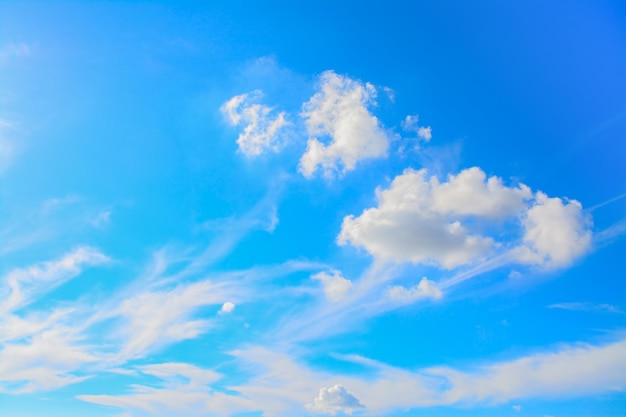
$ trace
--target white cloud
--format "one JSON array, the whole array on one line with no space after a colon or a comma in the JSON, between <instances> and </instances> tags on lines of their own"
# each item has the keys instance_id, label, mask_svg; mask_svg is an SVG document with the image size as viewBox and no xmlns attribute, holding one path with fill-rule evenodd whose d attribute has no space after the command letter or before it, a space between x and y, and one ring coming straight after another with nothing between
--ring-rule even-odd
<instances>
[{"instance_id":1,"label":"white cloud","mask_svg":"<svg viewBox=\"0 0 626 417\"><path fill-rule=\"evenodd\" d=\"M99 360L99 358L89 353L86 347L77 345L78 338L71 329L59 327L44 331L34 336L28 341L21 343L5 344L0 352L0 391L7 391L15 393L30 392L56 389L69 384L80 382L86 378L77 376L71 373L86 363L91 363Z\"/></svg>"},{"instance_id":2,"label":"white cloud","mask_svg":"<svg viewBox=\"0 0 626 417\"><path fill-rule=\"evenodd\" d=\"M419 138L425 142L429 142L432 138L432 130L430 126L426 127L418 125L419 117L418 115L407 115L405 119L402 123L402 128L406 131L410 132L414 132Z\"/></svg>"},{"instance_id":3,"label":"white cloud","mask_svg":"<svg viewBox=\"0 0 626 417\"><path fill-rule=\"evenodd\" d=\"M489 402L500 403L523 398L552 398L588 395L605 392L626 390L626 339L614 343L602 346L582 345L570 345L550 353L541 353L509 361L502 362L483 367L471 372L463 372L447 368L431 369L430 372L446 378L451 387L444 395L444 400L451 403L464 402Z\"/></svg>"},{"instance_id":4,"label":"white cloud","mask_svg":"<svg viewBox=\"0 0 626 417\"><path fill-rule=\"evenodd\" d=\"M5 287L0 293L0 313L4 314L18 310L52 289L81 274L83 266L98 265L106 262L110 259L96 249L89 247L79 247L58 260L47 262L21 269L14 269L1 279Z\"/></svg>"},{"instance_id":5,"label":"white cloud","mask_svg":"<svg viewBox=\"0 0 626 417\"><path fill-rule=\"evenodd\" d=\"M307 409L314 412L335 415L339 412L349 414L358 409L365 408L358 399L343 386L339 384L337 384L331 387L321 388L318 395L314 400L312 404L307 404Z\"/></svg>"},{"instance_id":6,"label":"white cloud","mask_svg":"<svg viewBox=\"0 0 626 417\"><path fill-rule=\"evenodd\" d=\"M575 311L590 312L598 312L619 313L623 313L623 311L617 307L609 304L596 304L588 302L571 302L567 303L558 303L549 305L548 308L555 309L559 309Z\"/></svg>"},{"instance_id":7,"label":"white cloud","mask_svg":"<svg viewBox=\"0 0 626 417\"><path fill-rule=\"evenodd\" d=\"M209 329L212 323L210 320L193 319L192 316L201 306L218 304L230 294L219 285L206 281L202 281L189 284L181 285L173 289L141 293L124 300L112 315L125 318L118 332L124 338L123 347L118 355L123 359L141 357L153 350L182 340L195 338Z\"/></svg>"},{"instance_id":8,"label":"white cloud","mask_svg":"<svg viewBox=\"0 0 626 417\"><path fill-rule=\"evenodd\" d=\"M0 341L2 345L0 352L0 391L16 393L51 390L84 380L87 376L78 376L73 373L84 365L100 360L92 351L91 347L83 345L80 334L80 325L70 326L63 324L74 312L73 308L68 308L37 312L30 311L21 316L15 314L48 292L80 274L85 266L96 265L106 262L110 259L96 249L88 247L80 247L58 259L34 265L29 267L14 269L2 278L2 290L0 290Z\"/></svg>"},{"instance_id":9,"label":"white cloud","mask_svg":"<svg viewBox=\"0 0 626 417\"><path fill-rule=\"evenodd\" d=\"M309 179L319 167L325 176L330 177L336 173L353 170L358 162L366 159L386 157L389 145L389 140L378 120L368 109L374 102L376 91L373 85L348 78L327 70L320 77L320 89L303 107L302 115L305 119L310 138L307 144L307 149L300 161L300 172ZM318 140L319 135L330 137L330 142L326 145Z\"/></svg>"},{"instance_id":10,"label":"white cloud","mask_svg":"<svg viewBox=\"0 0 626 417\"><path fill-rule=\"evenodd\" d=\"M523 221L524 230L523 245L518 248L516 255L520 263L539 264L549 267L562 267L570 265L573 261L583 255L590 249L592 233L589 227L591 223L590 217L583 212L581 204L575 200L571 200L564 202L559 198L550 198L542 192L537 192L535 204L529 209Z\"/></svg>"},{"instance_id":11,"label":"white cloud","mask_svg":"<svg viewBox=\"0 0 626 417\"><path fill-rule=\"evenodd\" d=\"M344 278L339 271L333 270L331 275L325 272L320 272L312 276L312 279L321 281L323 285L326 297L331 301L335 302L339 301L349 292L352 287L352 282L349 280Z\"/></svg>"},{"instance_id":12,"label":"white cloud","mask_svg":"<svg viewBox=\"0 0 626 417\"><path fill-rule=\"evenodd\" d=\"M520 405L513 405L512 407L515 412L520 412L522 410L522 406Z\"/></svg>"},{"instance_id":13,"label":"white cloud","mask_svg":"<svg viewBox=\"0 0 626 417\"><path fill-rule=\"evenodd\" d=\"M141 373L154 376L167 381L176 382L179 376L189 381L186 383L190 386L199 386L208 384L216 381L220 379L222 376L214 371L205 369L186 363L163 363L159 364L155 364L140 366L137 368Z\"/></svg>"},{"instance_id":14,"label":"white cloud","mask_svg":"<svg viewBox=\"0 0 626 417\"><path fill-rule=\"evenodd\" d=\"M274 116L274 108L253 102L262 96L261 92L257 90L249 94L244 94L236 96L227 101L221 108L222 113L226 116L231 125L235 126L242 125L244 130L239 134L237 142L240 151L248 157L257 156L267 151L277 151L284 143L283 128L289 124L285 119L286 113L283 111Z\"/></svg>"},{"instance_id":15,"label":"white cloud","mask_svg":"<svg viewBox=\"0 0 626 417\"><path fill-rule=\"evenodd\" d=\"M408 169L394 179L388 189L377 189L378 206L364 210L360 216L345 216L337 242L362 247L377 258L389 261L433 264L449 269L478 261L497 248L513 247L510 259L527 264L538 264L548 267L565 267L589 250L591 242L590 219L576 200L565 202L559 198L550 198L540 191L535 194L524 184L514 187L504 186L500 178L493 176L488 178L480 168L474 167L462 171L457 175L449 175L446 181L440 182L435 176L427 178L427 171ZM492 237L483 235L486 225L497 229L500 236L509 236L510 241L496 242ZM514 233L519 230L524 235L520 243ZM514 224L504 223L512 219Z\"/></svg>"},{"instance_id":16,"label":"white cloud","mask_svg":"<svg viewBox=\"0 0 626 417\"><path fill-rule=\"evenodd\" d=\"M254 349L237 353L237 357L259 364L261 372L246 385L232 388L248 397L269 415L294 415L297 411L297 404L306 401L306 395L319 387L350 386L350 394L354 400L365 399L368 411L373 415L387 415L395 411L426 407L457 404L470 405L507 403L513 400L563 398L626 390L626 340L598 346L580 344L563 346L550 352L533 354L519 358L471 368L471 372L444 367L428 368L408 371L354 355L348 355L337 358L354 362L372 368L376 373L362 376L331 375L315 371L297 362L287 355L260 349ZM312 405L308 399L309 409L319 403L319 412L343 411L339 407L332 409L333 400L340 404L345 395L334 395L341 390L323 388ZM351 411L358 409L353 406Z\"/></svg>"},{"instance_id":17,"label":"white cloud","mask_svg":"<svg viewBox=\"0 0 626 417\"><path fill-rule=\"evenodd\" d=\"M231 313L235 308L235 304L231 302L225 302L222 306L219 312L222 314L224 314Z\"/></svg>"},{"instance_id":18,"label":"white cloud","mask_svg":"<svg viewBox=\"0 0 626 417\"><path fill-rule=\"evenodd\" d=\"M8 315L0 319L0 342L5 342L23 339L37 334L43 331L51 328L62 319L73 312L70 308L65 310L58 310L32 313L23 318L16 315Z\"/></svg>"},{"instance_id":19,"label":"white cloud","mask_svg":"<svg viewBox=\"0 0 626 417\"><path fill-rule=\"evenodd\" d=\"M223 416L228 416L241 412L259 410L257 406L246 399L238 396L213 391L207 384L217 381L222 376L212 371L184 363L166 363L142 366L138 368L142 373L160 378L163 382L157 387L141 385L133 385L133 392L119 395L80 395L76 397L83 401L106 406L118 408L126 411L128 416L139 417L148 416L167 417L175 415L184 416L204 416L208 414Z\"/></svg>"},{"instance_id":20,"label":"white cloud","mask_svg":"<svg viewBox=\"0 0 626 417\"><path fill-rule=\"evenodd\" d=\"M478 260L490 251L494 243L493 239L475 234L470 234L461 223L461 215L482 215L489 216L502 211L498 204L489 202L469 207L465 206L472 197L464 185L469 184L474 185L477 193L490 197L495 200L506 199L500 196L500 187L490 187L475 181L462 181L467 177L474 177L476 171L482 172L478 168L464 171L456 177L451 176L448 182L440 185L436 177L426 180L427 170L416 171L409 168L394 179L390 187L385 190L377 190L378 207L367 209L359 217L345 216L338 239L339 244L351 243L356 246L364 247L368 252L378 258L400 262L429 263L451 268ZM513 192L516 201L522 199ZM506 207L515 207L513 203ZM491 183L499 183L496 179Z\"/></svg>"},{"instance_id":21,"label":"white cloud","mask_svg":"<svg viewBox=\"0 0 626 417\"><path fill-rule=\"evenodd\" d=\"M442 297L442 292L435 283L429 280L424 276L419 283L413 287L409 289L402 286L394 286L389 289L387 294L391 299L403 302L411 302L418 299L427 298L438 299Z\"/></svg>"},{"instance_id":22,"label":"white cloud","mask_svg":"<svg viewBox=\"0 0 626 417\"><path fill-rule=\"evenodd\" d=\"M503 185L500 178L494 176L487 178L486 174L478 167L473 167L462 171L457 175L448 175L448 181L440 184L436 177L431 178L433 209L439 213L453 214L467 216L472 215L490 218L504 218L520 212L526 207L524 202L532 197L531 189L523 184L515 188L510 188Z\"/></svg>"}]
</instances>

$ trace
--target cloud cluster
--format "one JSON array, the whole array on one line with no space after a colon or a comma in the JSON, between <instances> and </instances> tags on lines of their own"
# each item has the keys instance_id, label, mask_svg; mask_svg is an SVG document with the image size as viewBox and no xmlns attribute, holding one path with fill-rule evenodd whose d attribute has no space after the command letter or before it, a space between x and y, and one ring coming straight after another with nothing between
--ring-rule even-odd
<instances>
[{"instance_id":1,"label":"cloud cluster","mask_svg":"<svg viewBox=\"0 0 626 417\"><path fill-rule=\"evenodd\" d=\"M284 138L282 134L285 126L289 124L285 117L286 113L284 111L274 115L275 109L255 102L262 96L261 92L257 90L249 94L244 94L236 96L227 101L221 108L222 113L226 116L231 125L236 126L243 126L243 131L238 135L237 143L241 152L250 157L259 155L267 151L277 151L284 144Z\"/></svg>"},{"instance_id":2,"label":"cloud cluster","mask_svg":"<svg viewBox=\"0 0 626 417\"><path fill-rule=\"evenodd\" d=\"M319 170L327 177L353 170L359 161L387 156L389 146L389 138L377 117L370 112L370 108L375 105L376 89L372 84L358 81L331 71L326 71L319 76L318 90L303 106L300 116L304 122L309 137L306 150L300 159L299 170L305 177L310 178ZM248 156L257 156L269 150L276 151L284 141L282 130L288 124L285 111L273 117L274 109L254 102L263 94L258 90L248 94L236 95L222 105L221 110L232 126L243 126L243 130L237 140L241 152ZM424 138L430 138L430 128L418 128L418 134Z\"/></svg>"},{"instance_id":3,"label":"cloud cluster","mask_svg":"<svg viewBox=\"0 0 626 417\"><path fill-rule=\"evenodd\" d=\"M558 198L549 198L539 191L535 196L528 187L522 184L516 187L505 187L500 178L493 176L488 178L480 168L474 167L462 171L457 175L449 175L446 181L440 182L435 176L428 178L426 170L407 169L393 180L389 188L375 191L379 206L367 209L358 217L351 215L345 217L338 238L338 244L351 244L365 249L376 258L398 262L427 263L449 269L477 262L502 245L485 233L486 225L494 227L507 227L506 220L513 220L523 231L522 243L514 250L514 255L519 262L538 264L550 267L566 266L590 248L591 234L588 222L579 203L573 200L565 204Z\"/></svg>"}]
</instances>

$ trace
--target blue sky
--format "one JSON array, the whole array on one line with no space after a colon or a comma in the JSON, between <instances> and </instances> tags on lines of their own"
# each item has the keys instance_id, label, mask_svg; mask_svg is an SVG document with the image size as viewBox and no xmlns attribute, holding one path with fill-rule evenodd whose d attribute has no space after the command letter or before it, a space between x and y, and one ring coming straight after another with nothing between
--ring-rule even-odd
<instances>
[{"instance_id":1,"label":"blue sky","mask_svg":"<svg viewBox=\"0 0 626 417\"><path fill-rule=\"evenodd\" d=\"M626 410L626 169L626 7L619 1L518 2L233 2L0 2L0 405L6 416L389 416L619 416Z\"/></svg>"}]
</instances>

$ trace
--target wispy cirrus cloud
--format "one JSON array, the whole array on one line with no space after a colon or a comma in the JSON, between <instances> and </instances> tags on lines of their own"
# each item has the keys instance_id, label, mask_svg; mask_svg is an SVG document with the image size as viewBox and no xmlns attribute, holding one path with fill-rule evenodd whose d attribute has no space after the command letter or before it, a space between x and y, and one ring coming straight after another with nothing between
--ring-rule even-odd
<instances>
[{"instance_id":1,"label":"wispy cirrus cloud","mask_svg":"<svg viewBox=\"0 0 626 417\"><path fill-rule=\"evenodd\" d=\"M558 303L552 304L547 306L547 308L554 309L559 309L572 311L591 312L618 313L621 314L625 313L621 309L613 305L609 304L599 304L588 302L566 302L564 303Z\"/></svg>"},{"instance_id":2,"label":"wispy cirrus cloud","mask_svg":"<svg viewBox=\"0 0 626 417\"><path fill-rule=\"evenodd\" d=\"M109 258L97 249L85 246L76 249L57 260L46 262L26 268L20 268L12 270L2 278L5 288L0 297L0 312L7 314L22 308L49 291L80 274L85 266L90 266L102 264L108 262Z\"/></svg>"},{"instance_id":3,"label":"wispy cirrus cloud","mask_svg":"<svg viewBox=\"0 0 626 417\"><path fill-rule=\"evenodd\" d=\"M399 368L355 355L337 355L337 359L352 362L368 372L347 375L312 369L287 352L259 347L252 347L230 353L240 360L240 366L253 376L245 383L228 387L229 392L215 392L213 398L207 394L198 395L199 388L179 385L171 389L169 399L160 401L155 399L161 388L139 386L134 393L118 395L80 395L82 400L115 407L141 417L147 412L160 412L155 404L166 406L168 412L188 412L187 405L201 398L205 399L198 409L209 413L232 414L246 410L260 411L269 416L299 415L306 409L312 412L332 414L358 411L365 415L385 415L396 411L448 405L492 405L527 399L567 398L623 390L626 386L626 342L622 339L603 345L573 344L508 360L479 364L464 370L444 366L409 370ZM221 401L214 401L220 395Z\"/></svg>"},{"instance_id":4,"label":"wispy cirrus cloud","mask_svg":"<svg viewBox=\"0 0 626 417\"><path fill-rule=\"evenodd\" d=\"M229 288L222 284L213 283L206 280L183 285L179 285L168 290L143 292L123 300L117 310L110 314L123 320L117 332L123 340L123 346L118 356L124 361L134 358L141 357L163 347L183 340L195 338L210 329L213 320L193 318L195 312L203 306L216 305L222 305L226 300L238 298L233 288Z\"/></svg>"},{"instance_id":5,"label":"wispy cirrus cloud","mask_svg":"<svg viewBox=\"0 0 626 417\"><path fill-rule=\"evenodd\" d=\"M38 311L20 315L21 310L65 282L80 275L86 267L99 265L108 262L109 258L97 249L89 247L79 247L56 260L45 262L24 268L13 269L1 278L5 289L0 297L0 339L2 346L0 353L0 390L15 393L57 389L62 386L82 381L87 376L79 376L73 373L86 364L98 361L99 357L92 352L92 348L85 344L80 326L73 325L71 318L74 312L72 308L54 309L50 312Z\"/></svg>"},{"instance_id":6,"label":"wispy cirrus cloud","mask_svg":"<svg viewBox=\"0 0 626 417\"><path fill-rule=\"evenodd\" d=\"M76 397L83 401L124 410L134 417L183 415L188 416L203 416L209 413L213 415L228 416L236 413L257 410L257 406L248 399L238 396L215 391L208 385L220 379L221 375L213 371L185 363L160 363L136 367L137 371L145 375L149 375L159 378L161 383L156 387L141 385L133 385L131 392L120 395L80 395Z\"/></svg>"},{"instance_id":7,"label":"wispy cirrus cloud","mask_svg":"<svg viewBox=\"0 0 626 417\"><path fill-rule=\"evenodd\" d=\"M84 344L84 340L73 327L57 326L37 333L26 341L19 343L12 343L4 344L0 353L0 391L15 393L23 393L54 390L63 386L76 383L85 380L88 376L74 374L86 364L98 362L102 358L92 353L92 348Z\"/></svg>"}]
</instances>

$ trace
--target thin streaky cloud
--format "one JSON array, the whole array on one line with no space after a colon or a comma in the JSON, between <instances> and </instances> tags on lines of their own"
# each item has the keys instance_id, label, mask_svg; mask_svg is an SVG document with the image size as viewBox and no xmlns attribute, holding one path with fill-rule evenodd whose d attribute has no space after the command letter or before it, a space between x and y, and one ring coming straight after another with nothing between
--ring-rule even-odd
<instances>
[{"instance_id":1,"label":"thin streaky cloud","mask_svg":"<svg viewBox=\"0 0 626 417\"><path fill-rule=\"evenodd\" d=\"M625 312L617 307L613 305L609 304L599 304L588 302L566 302L564 303L557 303L549 305L548 308L553 309L558 309L574 311L589 312L594 312L615 313L622 314Z\"/></svg>"},{"instance_id":2,"label":"thin streaky cloud","mask_svg":"<svg viewBox=\"0 0 626 417\"><path fill-rule=\"evenodd\" d=\"M622 194L616 196L597 204L586 209L586 211L592 212L599 208L603 207L610 204L620 200L626 197L626 193L622 193Z\"/></svg>"}]
</instances>

